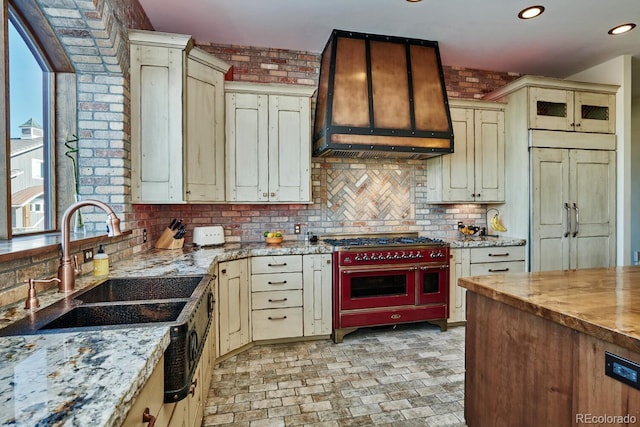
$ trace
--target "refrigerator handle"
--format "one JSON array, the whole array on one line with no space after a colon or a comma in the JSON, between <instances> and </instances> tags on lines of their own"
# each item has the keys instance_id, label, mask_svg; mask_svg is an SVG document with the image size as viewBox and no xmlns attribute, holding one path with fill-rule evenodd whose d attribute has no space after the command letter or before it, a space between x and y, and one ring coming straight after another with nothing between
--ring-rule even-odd
<instances>
[{"instance_id":1,"label":"refrigerator handle","mask_svg":"<svg viewBox=\"0 0 640 427\"><path fill-rule=\"evenodd\" d=\"M571 225L571 209L569 205L569 203L565 202L564 207L566 211L566 230L564 234L565 239L566 238L570 235Z\"/></svg>"},{"instance_id":2,"label":"refrigerator handle","mask_svg":"<svg viewBox=\"0 0 640 427\"><path fill-rule=\"evenodd\" d=\"M575 229L572 236L575 237L578 235L579 231L579 210L576 203L573 203L573 208L575 212Z\"/></svg>"}]
</instances>

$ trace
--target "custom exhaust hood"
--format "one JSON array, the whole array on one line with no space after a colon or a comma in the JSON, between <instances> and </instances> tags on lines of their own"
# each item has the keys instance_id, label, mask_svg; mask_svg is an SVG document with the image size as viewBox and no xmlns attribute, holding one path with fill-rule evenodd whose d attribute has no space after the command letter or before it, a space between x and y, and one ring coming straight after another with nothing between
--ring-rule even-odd
<instances>
[{"instance_id":1,"label":"custom exhaust hood","mask_svg":"<svg viewBox=\"0 0 640 427\"><path fill-rule=\"evenodd\" d=\"M325 156L359 158L403 158L422 159L453 152L453 134L444 79L437 42L334 30L322 54L313 139L314 156Z\"/></svg>"}]
</instances>

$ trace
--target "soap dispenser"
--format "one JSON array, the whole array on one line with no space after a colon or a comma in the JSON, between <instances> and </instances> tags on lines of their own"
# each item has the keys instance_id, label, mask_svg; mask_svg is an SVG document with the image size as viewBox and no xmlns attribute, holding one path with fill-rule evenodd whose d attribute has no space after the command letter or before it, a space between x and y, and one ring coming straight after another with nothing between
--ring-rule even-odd
<instances>
[{"instance_id":1,"label":"soap dispenser","mask_svg":"<svg viewBox=\"0 0 640 427\"><path fill-rule=\"evenodd\" d=\"M109 256L104 252L103 245L100 245L97 253L94 257L93 264L94 269L93 270L93 276L107 276L109 273Z\"/></svg>"}]
</instances>

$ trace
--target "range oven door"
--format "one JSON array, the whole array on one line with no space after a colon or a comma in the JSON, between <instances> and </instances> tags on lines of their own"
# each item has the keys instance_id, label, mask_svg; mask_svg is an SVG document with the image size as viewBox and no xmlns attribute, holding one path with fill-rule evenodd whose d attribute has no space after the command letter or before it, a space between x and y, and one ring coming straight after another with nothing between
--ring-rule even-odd
<instances>
[{"instance_id":1,"label":"range oven door","mask_svg":"<svg viewBox=\"0 0 640 427\"><path fill-rule=\"evenodd\" d=\"M442 264L440 265L425 265L419 266L416 273L417 283L416 287L418 298L418 304L447 303L449 299L449 264Z\"/></svg>"},{"instance_id":2,"label":"range oven door","mask_svg":"<svg viewBox=\"0 0 640 427\"><path fill-rule=\"evenodd\" d=\"M339 274L338 296L341 310L362 309L395 306L412 305L416 303L415 287L416 281L416 270L414 266L408 267L386 266L382 268L371 267L364 269L341 268Z\"/></svg>"}]
</instances>

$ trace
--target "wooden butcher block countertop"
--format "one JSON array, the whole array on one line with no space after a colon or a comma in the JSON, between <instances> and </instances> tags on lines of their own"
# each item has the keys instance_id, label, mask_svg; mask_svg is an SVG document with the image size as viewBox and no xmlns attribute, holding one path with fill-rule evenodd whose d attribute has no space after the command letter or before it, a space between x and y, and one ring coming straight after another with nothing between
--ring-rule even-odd
<instances>
[{"instance_id":1,"label":"wooden butcher block countertop","mask_svg":"<svg viewBox=\"0 0 640 427\"><path fill-rule=\"evenodd\" d=\"M640 352L640 266L558 271L531 273L515 273L500 275L469 277L460 278L458 284L470 291L592 336L628 349L635 352Z\"/></svg>"}]
</instances>

